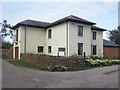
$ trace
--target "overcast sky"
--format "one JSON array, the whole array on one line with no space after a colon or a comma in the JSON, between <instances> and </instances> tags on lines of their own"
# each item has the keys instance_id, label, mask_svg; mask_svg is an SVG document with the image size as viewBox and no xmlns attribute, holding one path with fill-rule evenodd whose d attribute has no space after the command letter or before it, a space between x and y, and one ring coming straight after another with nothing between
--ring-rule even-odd
<instances>
[{"instance_id":1,"label":"overcast sky","mask_svg":"<svg viewBox=\"0 0 120 90\"><path fill-rule=\"evenodd\" d=\"M111 29L117 28L118 24L118 2L3 2L2 5L2 18L0 18L0 22L5 19L12 25L14 25L21 21L28 19L37 20L39 21L52 22L64 17L68 16L69 15L74 15L90 21L97 23L96 26L98 26L102 28L104 28L108 30L113 30ZM107 36L104 32L104 36L103 38L107 39ZM1 8L1 4L0 6Z\"/></svg>"}]
</instances>

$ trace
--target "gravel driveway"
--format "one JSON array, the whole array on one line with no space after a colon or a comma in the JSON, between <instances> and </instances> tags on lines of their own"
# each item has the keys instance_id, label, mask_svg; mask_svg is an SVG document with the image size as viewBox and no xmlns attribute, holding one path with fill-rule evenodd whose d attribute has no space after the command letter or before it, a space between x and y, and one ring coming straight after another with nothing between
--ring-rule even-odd
<instances>
[{"instance_id":1,"label":"gravel driveway","mask_svg":"<svg viewBox=\"0 0 120 90\"><path fill-rule=\"evenodd\" d=\"M12 65L7 62L8 61L3 60L2 65L2 87L5 88L118 88L118 66L112 66L100 68L93 69L89 70L69 72L51 72L35 70L26 68L18 67Z\"/></svg>"}]
</instances>

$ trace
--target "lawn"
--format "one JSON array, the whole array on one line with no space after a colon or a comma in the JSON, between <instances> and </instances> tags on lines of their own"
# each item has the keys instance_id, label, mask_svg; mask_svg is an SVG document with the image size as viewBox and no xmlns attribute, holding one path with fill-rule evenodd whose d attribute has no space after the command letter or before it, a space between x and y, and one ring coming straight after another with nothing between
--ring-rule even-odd
<instances>
[{"instance_id":1,"label":"lawn","mask_svg":"<svg viewBox=\"0 0 120 90\"><path fill-rule=\"evenodd\" d=\"M8 62L16 66L24 67L29 68L40 70L47 70L47 68L35 65L35 64L27 62L28 61L22 60L8 60Z\"/></svg>"}]
</instances>

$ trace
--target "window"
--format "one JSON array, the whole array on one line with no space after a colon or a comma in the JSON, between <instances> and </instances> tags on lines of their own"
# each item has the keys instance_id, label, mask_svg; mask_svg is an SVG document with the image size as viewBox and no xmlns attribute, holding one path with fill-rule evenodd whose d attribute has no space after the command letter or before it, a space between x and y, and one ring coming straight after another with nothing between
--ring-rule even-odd
<instances>
[{"instance_id":1,"label":"window","mask_svg":"<svg viewBox=\"0 0 120 90\"><path fill-rule=\"evenodd\" d=\"M48 46L48 53L51 53L51 46Z\"/></svg>"},{"instance_id":2,"label":"window","mask_svg":"<svg viewBox=\"0 0 120 90\"><path fill-rule=\"evenodd\" d=\"M50 28L48 31L48 38L52 38L51 37L52 30Z\"/></svg>"},{"instance_id":3,"label":"window","mask_svg":"<svg viewBox=\"0 0 120 90\"><path fill-rule=\"evenodd\" d=\"M83 43L78 43L78 55L82 55L83 53Z\"/></svg>"},{"instance_id":4,"label":"window","mask_svg":"<svg viewBox=\"0 0 120 90\"><path fill-rule=\"evenodd\" d=\"M43 46L38 46L38 53L43 53Z\"/></svg>"},{"instance_id":5,"label":"window","mask_svg":"<svg viewBox=\"0 0 120 90\"><path fill-rule=\"evenodd\" d=\"M16 31L16 41L18 41L18 28Z\"/></svg>"},{"instance_id":6,"label":"window","mask_svg":"<svg viewBox=\"0 0 120 90\"><path fill-rule=\"evenodd\" d=\"M98 34L94 31L93 30L93 34L92 37L93 35L93 40L96 40L96 34Z\"/></svg>"},{"instance_id":7,"label":"window","mask_svg":"<svg viewBox=\"0 0 120 90\"><path fill-rule=\"evenodd\" d=\"M93 45L93 55L94 55L98 54L96 53L97 49L97 46L95 45Z\"/></svg>"},{"instance_id":8,"label":"window","mask_svg":"<svg viewBox=\"0 0 120 90\"><path fill-rule=\"evenodd\" d=\"M78 36L83 36L83 26L78 26Z\"/></svg>"}]
</instances>

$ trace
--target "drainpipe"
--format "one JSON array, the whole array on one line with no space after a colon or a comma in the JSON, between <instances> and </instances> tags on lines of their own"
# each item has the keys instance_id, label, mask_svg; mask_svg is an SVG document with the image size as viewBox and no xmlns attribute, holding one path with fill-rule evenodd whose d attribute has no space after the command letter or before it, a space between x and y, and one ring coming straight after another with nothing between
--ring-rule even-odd
<instances>
[{"instance_id":1,"label":"drainpipe","mask_svg":"<svg viewBox=\"0 0 120 90\"><path fill-rule=\"evenodd\" d=\"M68 58L68 22L66 22L67 26L66 24L66 49L67 53L66 54Z\"/></svg>"},{"instance_id":2,"label":"drainpipe","mask_svg":"<svg viewBox=\"0 0 120 90\"><path fill-rule=\"evenodd\" d=\"M24 42L24 53L26 53L26 24L25 26L25 31Z\"/></svg>"}]
</instances>

